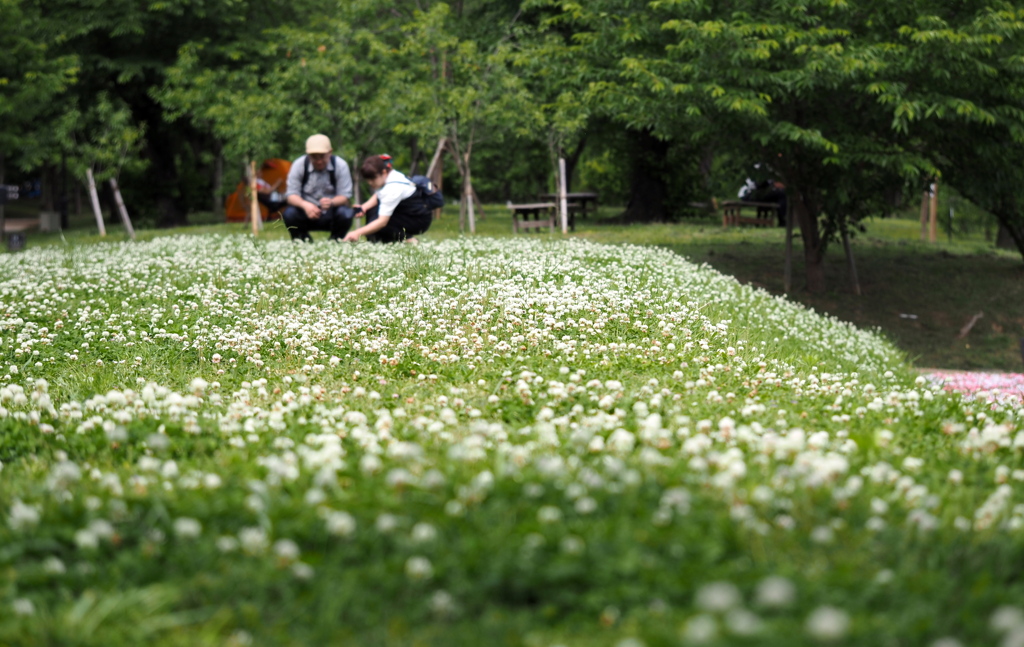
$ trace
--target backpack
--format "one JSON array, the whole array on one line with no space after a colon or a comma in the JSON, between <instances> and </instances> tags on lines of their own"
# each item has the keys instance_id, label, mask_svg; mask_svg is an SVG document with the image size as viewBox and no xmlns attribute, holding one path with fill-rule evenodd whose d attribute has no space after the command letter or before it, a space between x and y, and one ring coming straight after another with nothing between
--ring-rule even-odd
<instances>
[{"instance_id":1,"label":"backpack","mask_svg":"<svg viewBox=\"0 0 1024 647\"><path fill-rule=\"evenodd\" d=\"M417 187L419 196L422 200L424 205L430 210L441 209L444 205L444 199L441 191L435 188L430 179L422 175L414 175L408 179Z\"/></svg>"}]
</instances>

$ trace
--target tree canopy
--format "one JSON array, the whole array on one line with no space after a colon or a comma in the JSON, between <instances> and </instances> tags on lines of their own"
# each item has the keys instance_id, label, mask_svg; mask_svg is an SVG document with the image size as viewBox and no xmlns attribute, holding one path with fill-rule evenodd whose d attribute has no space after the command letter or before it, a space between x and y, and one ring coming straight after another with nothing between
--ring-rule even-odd
<instances>
[{"instance_id":1,"label":"tree canopy","mask_svg":"<svg viewBox=\"0 0 1024 647\"><path fill-rule=\"evenodd\" d=\"M326 6L306 0L174 0L156 3L86 2L23 0L0 0L5 24L22 26L0 35L0 151L25 169L54 163L62 154L80 166L123 167L149 189L135 199L150 202L164 225L182 221L197 205L191 185L210 185L211 170L223 160L237 168L252 158L295 155L312 132L328 133L346 159L387 150L403 165L416 164L446 136L463 195L478 189L487 199L511 199L546 189L555 156L568 157L571 177L613 191L622 186L626 220L669 220L742 179L754 165L784 185L802 236L809 289L823 290L822 260L830 242L869 216L885 213L938 177L995 215L1011 231L1024 256L1024 206L1016 189L1024 178L1020 143L1024 141L1022 3L1002 0L936 1L820 0L768 3L747 0L595 0L584 4L565 0L353 1Z\"/></svg>"}]
</instances>

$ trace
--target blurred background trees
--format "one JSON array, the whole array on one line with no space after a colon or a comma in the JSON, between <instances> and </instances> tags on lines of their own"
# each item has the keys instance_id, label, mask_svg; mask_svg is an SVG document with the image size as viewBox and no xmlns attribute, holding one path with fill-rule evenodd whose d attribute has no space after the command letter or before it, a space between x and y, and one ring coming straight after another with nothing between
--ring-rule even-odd
<instances>
[{"instance_id":1,"label":"blurred background trees","mask_svg":"<svg viewBox=\"0 0 1024 647\"><path fill-rule=\"evenodd\" d=\"M190 213L216 211L250 159L296 156L309 133L324 132L349 162L370 153L390 152L400 168L424 170L439 138L447 137L453 154L445 168L447 194L474 192L484 202L518 201L552 189L557 157L565 157L571 189L598 189L605 204L622 204L622 221L669 221L694 213L691 204L732 197L747 177L784 183L804 245L808 288L823 290L822 259L830 243L865 219L917 201L923 188L937 178L994 215L1024 256L1024 88L1023 3L994 0L884 2L880 0L804 0L769 4L750 0L593 0L583 4L561 0L355 0L335 3L264 0L46 0L5 0L0 0L0 168L41 177L52 188L65 167L76 184L84 167L120 170L124 195L143 222L163 226L186 224Z\"/></svg>"}]
</instances>

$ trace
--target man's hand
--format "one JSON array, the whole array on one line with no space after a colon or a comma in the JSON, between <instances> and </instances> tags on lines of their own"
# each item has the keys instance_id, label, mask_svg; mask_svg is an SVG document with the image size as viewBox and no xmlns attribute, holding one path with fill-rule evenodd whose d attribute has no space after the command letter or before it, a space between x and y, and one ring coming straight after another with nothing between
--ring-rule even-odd
<instances>
[{"instance_id":1,"label":"man's hand","mask_svg":"<svg viewBox=\"0 0 1024 647\"><path fill-rule=\"evenodd\" d=\"M360 239L360 235L357 230L350 231L345 237L343 241L350 242L356 242Z\"/></svg>"},{"instance_id":2,"label":"man's hand","mask_svg":"<svg viewBox=\"0 0 1024 647\"><path fill-rule=\"evenodd\" d=\"M324 197L319 200L319 206L321 210L325 211L329 209L333 206L333 199L328 197Z\"/></svg>"},{"instance_id":3,"label":"man's hand","mask_svg":"<svg viewBox=\"0 0 1024 647\"><path fill-rule=\"evenodd\" d=\"M303 203L303 208L307 215L309 219L314 220L318 219L321 215L321 210L318 206L308 202Z\"/></svg>"}]
</instances>

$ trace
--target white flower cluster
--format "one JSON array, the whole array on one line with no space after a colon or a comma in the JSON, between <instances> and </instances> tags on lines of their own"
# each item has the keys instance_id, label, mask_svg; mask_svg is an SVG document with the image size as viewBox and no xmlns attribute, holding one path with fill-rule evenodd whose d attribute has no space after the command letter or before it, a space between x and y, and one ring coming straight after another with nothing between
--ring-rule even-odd
<instances>
[{"instance_id":1,"label":"white flower cluster","mask_svg":"<svg viewBox=\"0 0 1024 647\"><path fill-rule=\"evenodd\" d=\"M443 585L447 527L497 497L521 492L521 536L510 538L529 565L549 550L563 560L588 560L595 542L589 533L623 496L651 501L642 523L652 533L684 530L701 509L760 541L806 537L808 550L823 550L857 533L859 543L880 540L888 531L1018 532L1024 525L1020 496L1024 411L1009 403L962 402L929 382L899 373L897 352L880 338L757 291L660 250L569 242L462 240L406 248L265 244L220 237L179 237L135 245L104 245L1 256L0 421L15 439L0 463L2 532L21 535L72 522L64 547L86 562L96 553L136 545L141 552L210 550L259 563L301 581L316 577L309 554L337 542L352 547L365 535L403 552L395 573L417 586ZM699 589L684 635L691 642L757 634L764 624L732 584L717 581ZM806 617L805 630L817 640L839 640L850 630L847 612L824 605ZM770 578L760 583L752 603L759 609L789 608L797 594L790 579ZM460 607L444 589L432 589L431 611L444 617ZM45 572L57 578L65 567L58 559Z\"/></svg>"}]
</instances>

